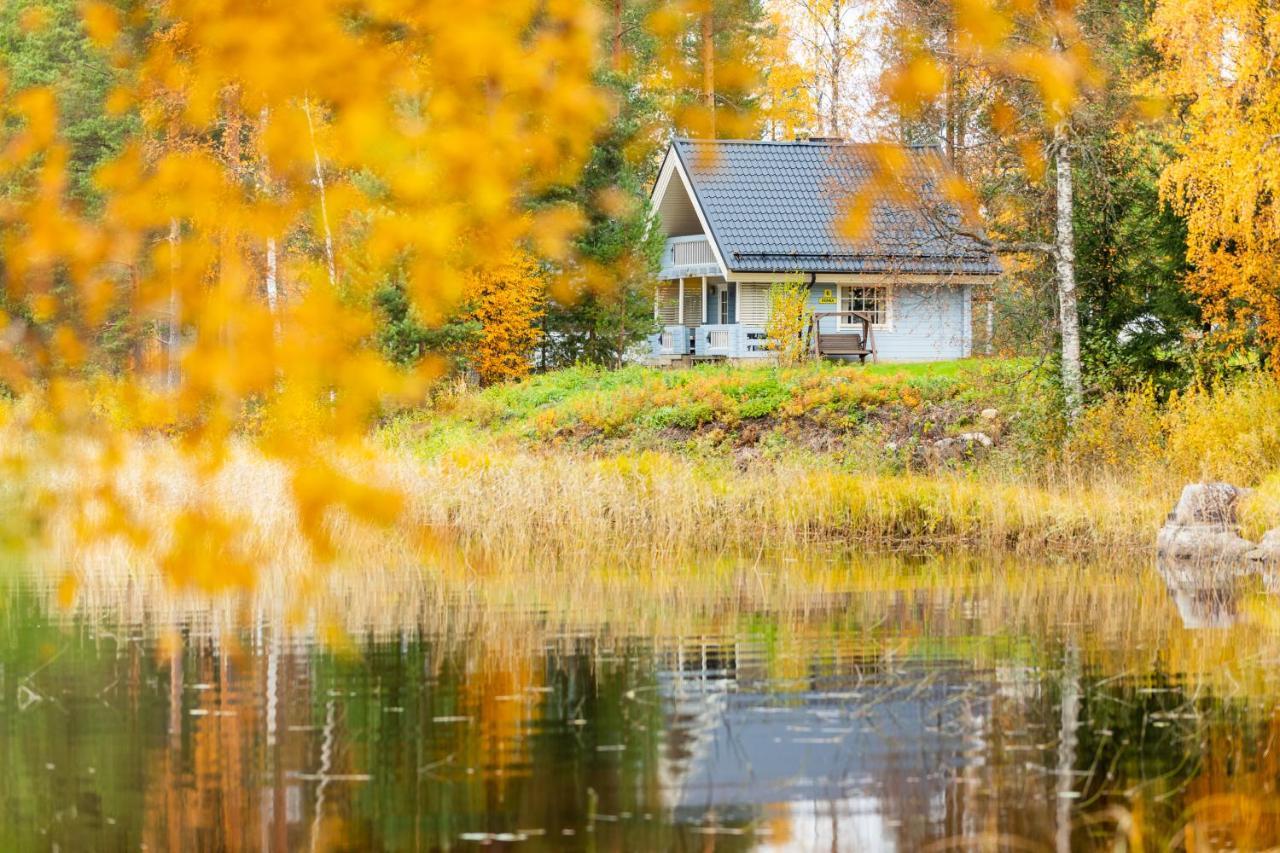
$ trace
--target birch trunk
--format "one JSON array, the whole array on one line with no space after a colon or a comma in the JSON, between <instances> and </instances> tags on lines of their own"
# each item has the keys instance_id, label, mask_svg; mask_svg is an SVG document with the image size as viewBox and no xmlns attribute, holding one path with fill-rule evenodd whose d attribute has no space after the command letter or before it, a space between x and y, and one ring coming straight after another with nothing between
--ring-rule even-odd
<instances>
[{"instance_id":1,"label":"birch trunk","mask_svg":"<svg viewBox=\"0 0 1280 853\"><path fill-rule=\"evenodd\" d=\"M276 243L275 238L268 238L266 245L266 259L265 288L269 311L278 326L278 272Z\"/></svg>"},{"instance_id":2,"label":"birch trunk","mask_svg":"<svg viewBox=\"0 0 1280 853\"><path fill-rule=\"evenodd\" d=\"M279 326L278 307L279 302L277 245L274 237L268 237L266 241L266 251L264 285L269 312L272 316L277 339L280 332ZM260 112L259 132L260 148L259 155L261 167L260 176L263 192L269 194L271 190L271 177L264 142L269 122L269 108L264 106Z\"/></svg>"},{"instance_id":3,"label":"birch trunk","mask_svg":"<svg viewBox=\"0 0 1280 853\"><path fill-rule=\"evenodd\" d=\"M1073 221L1073 180L1071 151L1064 122L1055 127L1054 139L1056 180L1056 222L1055 249L1061 336L1061 373L1068 419L1074 423L1083 404L1083 395L1079 321L1075 274L1075 255Z\"/></svg>"},{"instance_id":4,"label":"birch trunk","mask_svg":"<svg viewBox=\"0 0 1280 853\"><path fill-rule=\"evenodd\" d=\"M716 139L715 92L713 25L713 14L709 8L701 14L701 41L704 103L708 113L709 138Z\"/></svg>"},{"instance_id":5,"label":"birch trunk","mask_svg":"<svg viewBox=\"0 0 1280 853\"><path fill-rule=\"evenodd\" d=\"M829 95L830 100L828 114L829 136L839 138L841 133L839 111L843 56L842 22L844 7L842 0L838 0L831 5L832 26Z\"/></svg>"},{"instance_id":6,"label":"birch trunk","mask_svg":"<svg viewBox=\"0 0 1280 853\"><path fill-rule=\"evenodd\" d=\"M1061 689L1060 738L1057 759L1055 850L1059 853L1071 853L1072 809L1076 798L1074 766L1077 752L1081 694L1079 651L1074 641L1070 641L1065 654L1063 677Z\"/></svg>"},{"instance_id":7,"label":"birch trunk","mask_svg":"<svg viewBox=\"0 0 1280 853\"><path fill-rule=\"evenodd\" d=\"M177 219L171 219L168 238L170 253L170 289L168 319L166 331L166 387L174 391L180 383L179 364L181 299L179 294L177 278L179 232L179 225Z\"/></svg>"},{"instance_id":8,"label":"birch trunk","mask_svg":"<svg viewBox=\"0 0 1280 853\"><path fill-rule=\"evenodd\" d=\"M321 160L316 140L309 99L304 97L304 113L306 118L310 140L313 151L314 167L318 191L322 225L324 233L326 259L328 275L331 286L336 287L336 267L331 229L327 213L326 190Z\"/></svg>"}]
</instances>

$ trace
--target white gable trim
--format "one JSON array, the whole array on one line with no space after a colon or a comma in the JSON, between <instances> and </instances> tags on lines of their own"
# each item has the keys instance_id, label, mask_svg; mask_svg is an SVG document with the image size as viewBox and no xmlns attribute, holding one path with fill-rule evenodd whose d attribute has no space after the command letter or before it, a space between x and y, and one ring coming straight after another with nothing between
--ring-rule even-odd
<instances>
[{"instance_id":1,"label":"white gable trim","mask_svg":"<svg viewBox=\"0 0 1280 853\"><path fill-rule=\"evenodd\" d=\"M708 223L688 175L676 151L675 146L671 145L668 149L651 197L651 207L656 210L667 190L673 175L678 175L685 191L693 206L700 225L717 262L722 277L728 277L728 269L714 235Z\"/></svg>"}]
</instances>

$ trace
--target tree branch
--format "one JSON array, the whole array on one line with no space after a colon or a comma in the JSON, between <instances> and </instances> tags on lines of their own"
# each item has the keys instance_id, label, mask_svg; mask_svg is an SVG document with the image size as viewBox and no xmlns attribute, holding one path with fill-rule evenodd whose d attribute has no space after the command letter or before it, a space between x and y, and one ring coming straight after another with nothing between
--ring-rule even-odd
<instances>
[{"instance_id":1,"label":"tree branch","mask_svg":"<svg viewBox=\"0 0 1280 853\"><path fill-rule=\"evenodd\" d=\"M979 233L952 226L948 228L952 234L969 239L989 250L998 254L1038 253L1053 256L1057 254L1057 249L1052 243L1033 241L1012 241L992 240Z\"/></svg>"}]
</instances>

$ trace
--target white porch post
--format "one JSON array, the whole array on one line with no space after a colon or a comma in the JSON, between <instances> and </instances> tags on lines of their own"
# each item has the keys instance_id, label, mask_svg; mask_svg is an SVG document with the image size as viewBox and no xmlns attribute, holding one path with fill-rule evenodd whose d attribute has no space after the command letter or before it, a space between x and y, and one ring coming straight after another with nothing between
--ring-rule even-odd
<instances>
[{"instance_id":1,"label":"white porch post","mask_svg":"<svg viewBox=\"0 0 1280 853\"><path fill-rule=\"evenodd\" d=\"M684 316L685 311L684 300L684 277L678 278L677 299L678 310L677 313L677 325L683 326L685 321Z\"/></svg>"},{"instance_id":2,"label":"white porch post","mask_svg":"<svg viewBox=\"0 0 1280 853\"><path fill-rule=\"evenodd\" d=\"M706 322L707 314L707 276L701 276L701 305L702 317L701 322Z\"/></svg>"}]
</instances>

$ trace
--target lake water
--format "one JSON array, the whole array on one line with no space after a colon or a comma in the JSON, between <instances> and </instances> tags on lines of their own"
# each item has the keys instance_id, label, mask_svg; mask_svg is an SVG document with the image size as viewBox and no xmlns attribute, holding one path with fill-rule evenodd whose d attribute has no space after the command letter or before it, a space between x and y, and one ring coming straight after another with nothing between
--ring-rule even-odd
<instances>
[{"instance_id":1,"label":"lake water","mask_svg":"<svg viewBox=\"0 0 1280 853\"><path fill-rule=\"evenodd\" d=\"M668 573L580 569L438 580L430 571L354 574L326 587L313 606L281 605L279 589L208 611L195 598L169 600L143 582L87 583L72 611L57 608L49 584L15 580L0 615L0 848L7 850L468 850L482 844L527 849L642 850L798 850L1037 849L1258 847L1280 842L1280 607L1257 581L1217 587L1170 586L1154 566L1033 566L919 559L868 561L826 556L816 560L715 561L707 570L683 566Z\"/></svg>"}]
</instances>

